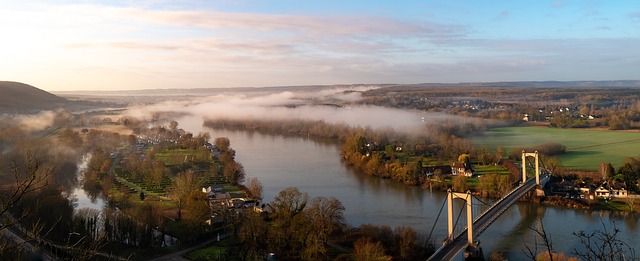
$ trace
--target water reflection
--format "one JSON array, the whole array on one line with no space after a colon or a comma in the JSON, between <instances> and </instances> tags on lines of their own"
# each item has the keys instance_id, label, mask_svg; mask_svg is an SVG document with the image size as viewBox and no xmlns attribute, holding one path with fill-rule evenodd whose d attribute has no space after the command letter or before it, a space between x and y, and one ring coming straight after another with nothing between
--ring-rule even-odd
<instances>
[{"instance_id":1,"label":"water reflection","mask_svg":"<svg viewBox=\"0 0 640 261\"><path fill-rule=\"evenodd\" d=\"M77 203L76 211L83 208L89 208L98 210L102 210L104 208L105 204L101 191L97 190L87 190L83 188L85 174L88 169L89 161L91 160L92 154L88 153L82 156L81 160L77 164L76 176L75 177L76 181L75 183L80 185L79 187L75 187L72 192L72 197L76 199L76 205Z\"/></svg>"}]
</instances>

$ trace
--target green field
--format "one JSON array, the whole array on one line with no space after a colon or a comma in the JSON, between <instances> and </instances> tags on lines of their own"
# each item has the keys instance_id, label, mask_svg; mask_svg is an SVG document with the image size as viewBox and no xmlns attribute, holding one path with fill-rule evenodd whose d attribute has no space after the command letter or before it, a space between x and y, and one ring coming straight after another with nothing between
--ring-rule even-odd
<instances>
[{"instance_id":1,"label":"green field","mask_svg":"<svg viewBox=\"0 0 640 261\"><path fill-rule=\"evenodd\" d=\"M505 148L505 152L509 153L512 148L533 146L549 142L554 142L562 144L566 146L567 150L565 154L556 156L562 161L563 167L576 169L595 170L601 162L611 162L615 167L619 167L623 158L628 156L637 157L640 155L640 132L636 131L628 132L620 132L600 130L572 129L563 129L544 127L502 127L500 128L494 128L486 132L484 136L479 136L471 139L472 143L480 147L485 147L492 150L500 146Z\"/></svg>"}]
</instances>

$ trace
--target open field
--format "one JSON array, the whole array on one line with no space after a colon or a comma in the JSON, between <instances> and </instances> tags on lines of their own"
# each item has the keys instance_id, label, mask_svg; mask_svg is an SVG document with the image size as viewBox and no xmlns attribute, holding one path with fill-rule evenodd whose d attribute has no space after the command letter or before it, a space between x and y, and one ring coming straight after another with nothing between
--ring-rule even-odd
<instances>
[{"instance_id":1,"label":"open field","mask_svg":"<svg viewBox=\"0 0 640 261\"><path fill-rule=\"evenodd\" d=\"M486 132L485 135L472 138L472 142L478 146L483 146L494 151L498 147L504 147L508 154L512 148L521 147L527 147L549 142L555 142L565 145L567 149L567 153L557 156L562 161L563 167L578 169L595 170L601 162L610 162L616 167L620 166L623 158L628 156L637 157L640 153L640 132L635 131L631 132L622 132L598 130L576 129L564 129L541 127L503 127L492 129Z\"/></svg>"}]
</instances>

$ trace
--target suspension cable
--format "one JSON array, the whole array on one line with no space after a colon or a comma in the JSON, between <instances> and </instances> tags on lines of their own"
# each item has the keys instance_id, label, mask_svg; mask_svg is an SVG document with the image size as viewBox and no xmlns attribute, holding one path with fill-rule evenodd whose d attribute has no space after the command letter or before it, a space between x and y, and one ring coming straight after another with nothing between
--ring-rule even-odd
<instances>
[{"instance_id":1,"label":"suspension cable","mask_svg":"<svg viewBox=\"0 0 640 261\"><path fill-rule=\"evenodd\" d=\"M436 226L438 220L442 212L443 208L447 201L447 199L446 197L443 201L443 205L442 203L440 210L432 227L426 242L429 243L429 241Z\"/></svg>"},{"instance_id":2,"label":"suspension cable","mask_svg":"<svg viewBox=\"0 0 640 261\"><path fill-rule=\"evenodd\" d=\"M480 198L474 196L472 197L479 201L483 204L487 206L491 206L491 204L489 204L480 199ZM480 205L479 203L478 205Z\"/></svg>"}]
</instances>

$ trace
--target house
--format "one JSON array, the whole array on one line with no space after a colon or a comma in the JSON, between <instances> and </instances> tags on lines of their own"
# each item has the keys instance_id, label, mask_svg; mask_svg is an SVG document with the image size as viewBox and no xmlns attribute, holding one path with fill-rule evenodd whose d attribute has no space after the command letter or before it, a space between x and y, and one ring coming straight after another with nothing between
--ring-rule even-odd
<instances>
[{"instance_id":1,"label":"house","mask_svg":"<svg viewBox=\"0 0 640 261\"><path fill-rule=\"evenodd\" d=\"M594 189L591 186L584 182L580 182L582 183L575 184L573 188L573 189L581 194L590 195Z\"/></svg>"},{"instance_id":2,"label":"house","mask_svg":"<svg viewBox=\"0 0 640 261\"><path fill-rule=\"evenodd\" d=\"M574 183L568 180L562 179L562 181L553 183L550 185L551 187L552 192L555 193L565 194L574 191Z\"/></svg>"},{"instance_id":3,"label":"house","mask_svg":"<svg viewBox=\"0 0 640 261\"><path fill-rule=\"evenodd\" d=\"M469 177L473 176L473 170L471 167L464 163L454 163L451 168L452 170L452 175L463 175Z\"/></svg>"},{"instance_id":4,"label":"house","mask_svg":"<svg viewBox=\"0 0 640 261\"><path fill-rule=\"evenodd\" d=\"M626 189L624 184L622 183L613 183L610 188L611 193L610 193L612 197L628 197L628 192Z\"/></svg>"},{"instance_id":5,"label":"house","mask_svg":"<svg viewBox=\"0 0 640 261\"><path fill-rule=\"evenodd\" d=\"M602 185L601 185L596 188L594 192L595 196L596 197L605 198L609 198L610 196L610 192L608 188ZM605 182L606 184L606 181Z\"/></svg>"},{"instance_id":6,"label":"house","mask_svg":"<svg viewBox=\"0 0 640 261\"><path fill-rule=\"evenodd\" d=\"M215 186L203 187L202 192L207 194L209 201L209 206L213 209L223 209L232 206L230 193L226 192L223 192L222 187L224 185L213 185Z\"/></svg>"},{"instance_id":7,"label":"house","mask_svg":"<svg viewBox=\"0 0 640 261\"><path fill-rule=\"evenodd\" d=\"M595 191L595 196L598 197L606 198L619 197L626 197L628 196L628 192L625 187L624 184L620 183L609 183L608 181L604 181Z\"/></svg>"}]
</instances>

